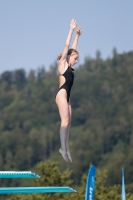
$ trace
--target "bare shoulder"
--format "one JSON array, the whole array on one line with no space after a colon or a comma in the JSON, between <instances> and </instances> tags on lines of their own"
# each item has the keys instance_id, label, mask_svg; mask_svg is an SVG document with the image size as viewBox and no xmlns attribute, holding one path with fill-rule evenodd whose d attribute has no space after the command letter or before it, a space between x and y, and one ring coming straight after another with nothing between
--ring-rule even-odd
<instances>
[{"instance_id":1,"label":"bare shoulder","mask_svg":"<svg viewBox=\"0 0 133 200\"><path fill-rule=\"evenodd\" d=\"M68 66L67 61L65 60L63 60L59 62L58 65L58 70L60 74L63 74L66 70Z\"/></svg>"}]
</instances>

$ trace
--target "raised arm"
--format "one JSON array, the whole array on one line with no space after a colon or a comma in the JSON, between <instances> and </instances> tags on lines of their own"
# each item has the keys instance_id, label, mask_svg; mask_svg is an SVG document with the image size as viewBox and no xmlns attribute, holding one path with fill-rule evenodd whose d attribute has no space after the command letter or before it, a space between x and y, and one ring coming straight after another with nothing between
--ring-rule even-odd
<instances>
[{"instance_id":1,"label":"raised arm","mask_svg":"<svg viewBox=\"0 0 133 200\"><path fill-rule=\"evenodd\" d=\"M75 38L72 46L73 49L77 49L78 41L79 37L82 33L81 28L82 27L78 26L76 32Z\"/></svg>"},{"instance_id":2,"label":"raised arm","mask_svg":"<svg viewBox=\"0 0 133 200\"><path fill-rule=\"evenodd\" d=\"M62 55L60 61L62 61L66 59L67 57L68 52L70 43L71 42L72 34L74 30L76 27L76 20L72 19L70 24L70 28L66 41L64 49L62 53Z\"/></svg>"}]
</instances>

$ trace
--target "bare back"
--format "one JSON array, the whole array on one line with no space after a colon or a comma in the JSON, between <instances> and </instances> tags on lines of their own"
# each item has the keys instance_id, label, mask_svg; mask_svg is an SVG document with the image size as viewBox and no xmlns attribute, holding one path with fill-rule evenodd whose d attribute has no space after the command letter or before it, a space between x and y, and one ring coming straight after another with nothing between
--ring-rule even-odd
<instances>
[{"instance_id":1,"label":"bare back","mask_svg":"<svg viewBox=\"0 0 133 200\"><path fill-rule=\"evenodd\" d=\"M61 75L63 75L64 74L68 67L68 64L66 60L62 60L64 61L59 62L58 66L59 78L59 87L61 87L65 82L65 77Z\"/></svg>"}]
</instances>

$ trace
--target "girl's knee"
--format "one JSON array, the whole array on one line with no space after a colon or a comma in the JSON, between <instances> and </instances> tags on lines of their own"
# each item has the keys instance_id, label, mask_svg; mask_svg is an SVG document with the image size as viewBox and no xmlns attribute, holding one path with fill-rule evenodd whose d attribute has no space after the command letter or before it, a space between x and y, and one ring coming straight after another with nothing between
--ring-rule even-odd
<instances>
[{"instance_id":1,"label":"girl's knee","mask_svg":"<svg viewBox=\"0 0 133 200\"><path fill-rule=\"evenodd\" d=\"M68 117L67 119L63 119L61 122L61 125L62 127L66 127L70 125L70 119Z\"/></svg>"}]
</instances>

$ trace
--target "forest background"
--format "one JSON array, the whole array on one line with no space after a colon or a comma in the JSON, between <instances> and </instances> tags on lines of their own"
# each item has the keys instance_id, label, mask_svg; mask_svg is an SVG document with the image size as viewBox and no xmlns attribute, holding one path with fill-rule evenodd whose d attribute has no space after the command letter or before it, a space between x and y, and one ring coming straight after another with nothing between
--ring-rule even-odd
<instances>
[{"instance_id":1,"label":"forest background","mask_svg":"<svg viewBox=\"0 0 133 200\"><path fill-rule=\"evenodd\" d=\"M61 171L68 170L72 171L71 178L75 187L80 187L83 175L87 173L91 164L95 165L101 172L107 169L107 177L105 183L107 187L115 187L114 184L121 185L121 168L124 167L125 171L125 179L128 186L128 191L133 193L131 187L133 180L133 103L133 51L127 53L119 54L114 48L112 58L102 59L100 55L100 51L97 51L96 58L86 57L83 64L78 66L75 70L75 81L72 89L71 102L73 110L72 125L70 133L70 147L73 160L73 164L66 164L59 153L60 144L59 133L60 120L57 107L55 103L55 95L58 88L58 80L57 63L53 64L47 72L43 66L35 71L31 70L28 74L22 69L11 71L6 71L0 75L0 166L1 170L32 170L36 171L36 165L41 162L47 163L51 162L58 161L58 166ZM0 186L19 186L23 184L27 185L30 183L25 180L0 180Z\"/></svg>"}]
</instances>

